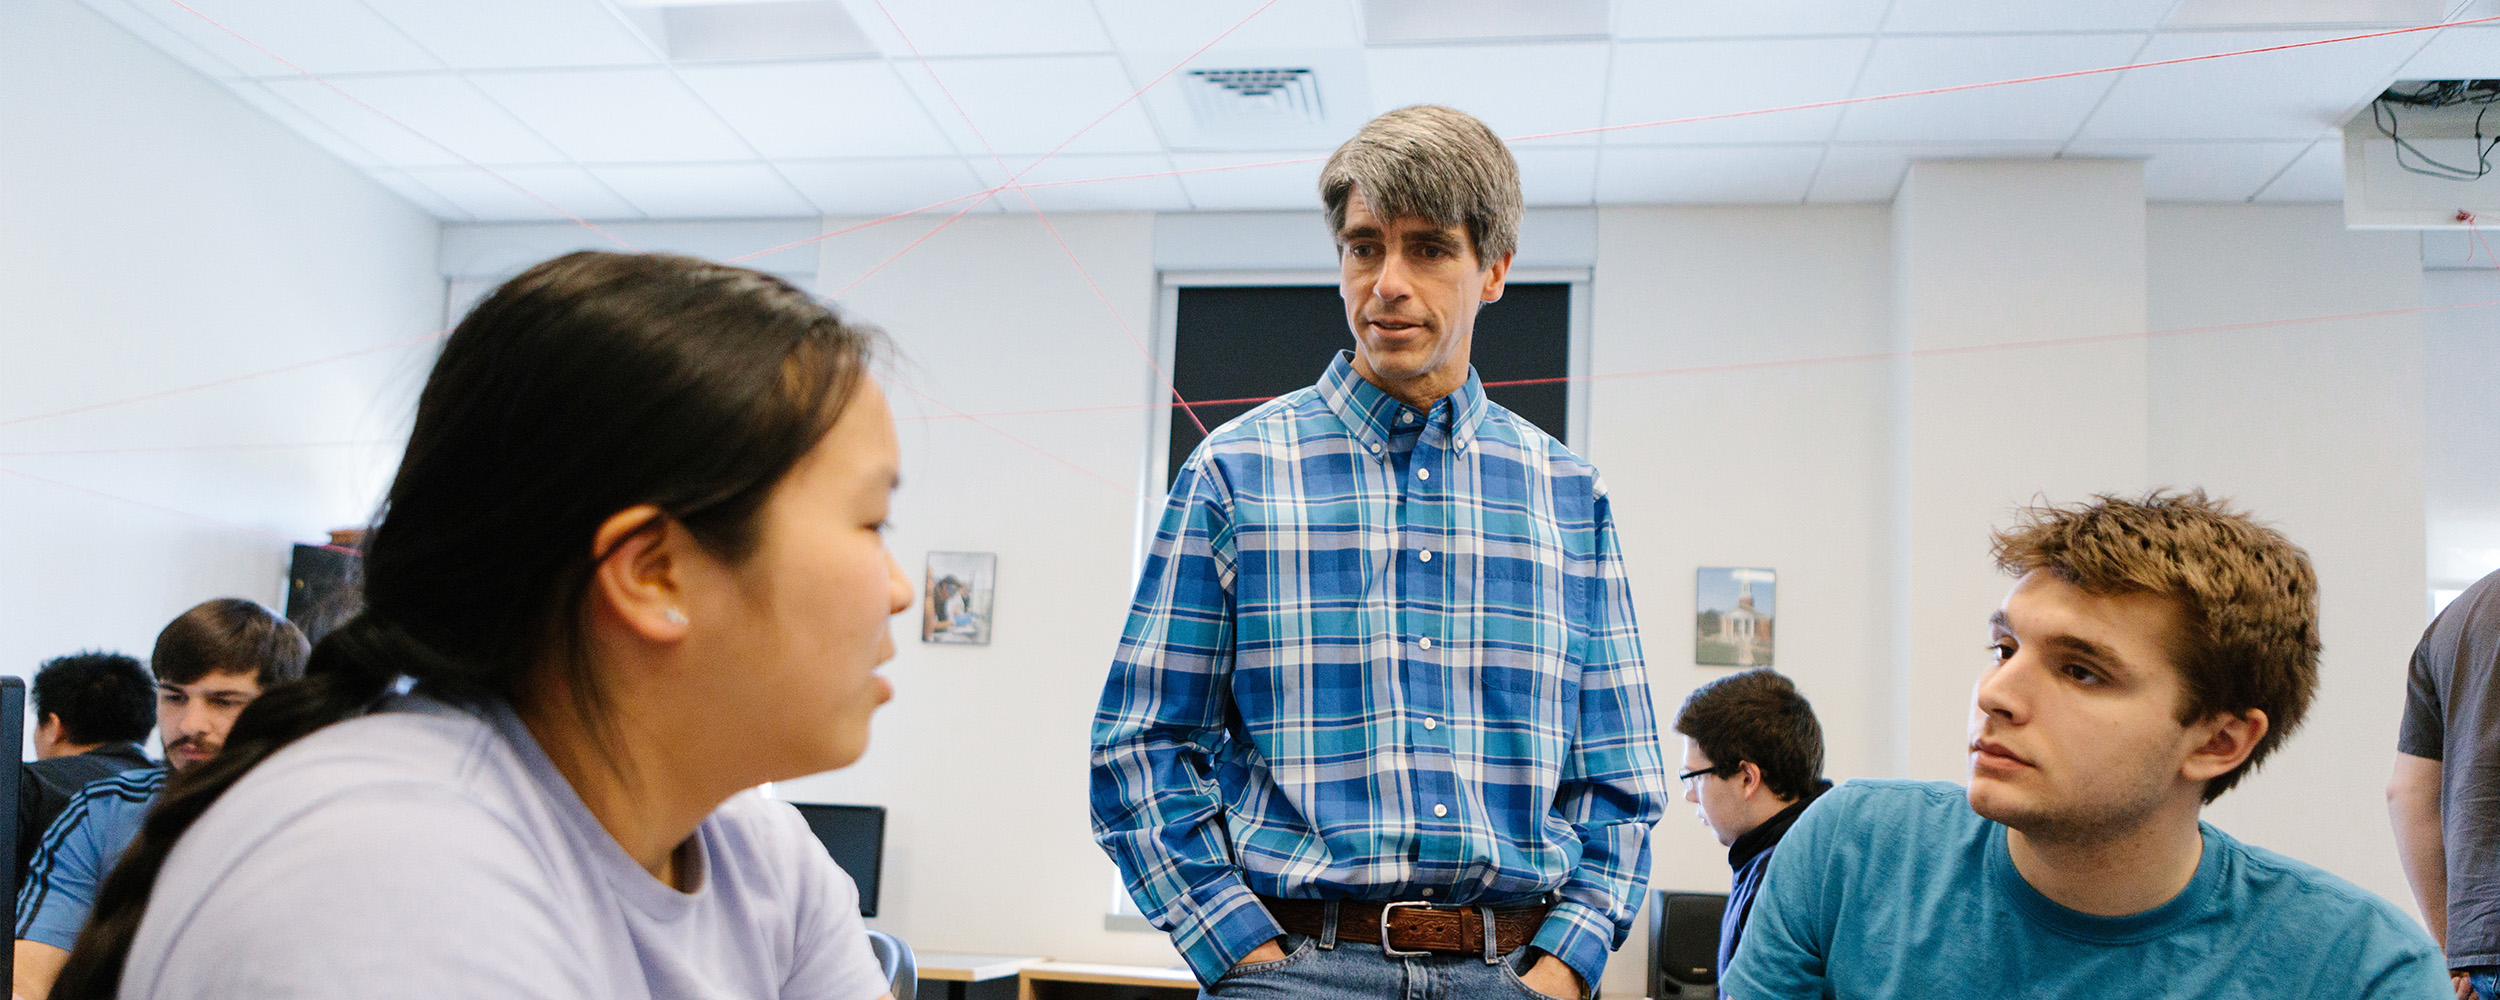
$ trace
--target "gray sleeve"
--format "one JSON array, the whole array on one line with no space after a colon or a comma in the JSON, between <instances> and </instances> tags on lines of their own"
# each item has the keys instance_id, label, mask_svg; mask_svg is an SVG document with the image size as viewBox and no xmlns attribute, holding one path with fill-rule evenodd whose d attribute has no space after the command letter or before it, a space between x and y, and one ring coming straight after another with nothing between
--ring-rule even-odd
<instances>
[{"instance_id":1,"label":"gray sleeve","mask_svg":"<svg viewBox=\"0 0 2500 1000\"><path fill-rule=\"evenodd\" d=\"M775 812L775 840L789 848L786 853L793 858L787 869L793 873L796 940L791 973L780 994L788 1000L872 1000L889 992L890 985L870 947L859 911L858 891L854 881L833 862L795 810L783 804Z\"/></svg>"},{"instance_id":2,"label":"gray sleeve","mask_svg":"<svg viewBox=\"0 0 2500 1000\"><path fill-rule=\"evenodd\" d=\"M2440 677L2433 660L2433 645L2438 623L2434 622L2424 633L2413 654L2408 672L2405 707L2401 719L2398 742L2399 752L2410 756L2433 760L2444 760L2445 716L2441 702Z\"/></svg>"},{"instance_id":3,"label":"gray sleeve","mask_svg":"<svg viewBox=\"0 0 2500 1000\"><path fill-rule=\"evenodd\" d=\"M528 840L473 803L438 788L414 784L363 788L271 827L247 825L251 842L221 843L234 827L199 826L177 847L156 887L126 967L122 998L240 997L439 1000L446 997L595 998L610 992L579 956L596 929L568 925L567 910Z\"/></svg>"}]
</instances>

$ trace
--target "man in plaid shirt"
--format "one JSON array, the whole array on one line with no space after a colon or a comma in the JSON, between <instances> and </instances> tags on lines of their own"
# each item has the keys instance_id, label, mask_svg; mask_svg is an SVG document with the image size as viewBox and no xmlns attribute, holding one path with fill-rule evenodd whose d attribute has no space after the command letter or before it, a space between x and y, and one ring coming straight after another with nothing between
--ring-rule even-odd
<instances>
[{"instance_id":1,"label":"man in plaid shirt","mask_svg":"<svg viewBox=\"0 0 2500 1000\"><path fill-rule=\"evenodd\" d=\"M1451 109L1419 105L1375 118L1333 155L1320 178L1356 350L1341 353L1320 380L1215 430L1186 461L1170 494L1093 727L1092 807L1096 832L1145 914L1171 936L1211 996L1468 996L1499 988L1568 1000L1584 997L1628 932L1644 891L1651 828L1666 808L1665 771L1608 499L1592 467L1532 425L1487 399L1468 361L1476 310L1502 294L1522 204L1514 159L1483 123Z\"/></svg>"}]
</instances>

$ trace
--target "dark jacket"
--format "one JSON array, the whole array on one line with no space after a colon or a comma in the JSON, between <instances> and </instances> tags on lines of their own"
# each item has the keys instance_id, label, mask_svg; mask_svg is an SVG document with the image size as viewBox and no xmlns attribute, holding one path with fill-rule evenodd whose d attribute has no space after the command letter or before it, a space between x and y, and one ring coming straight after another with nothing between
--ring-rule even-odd
<instances>
[{"instance_id":1,"label":"dark jacket","mask_svg":"<svg viewBox=\"0 0 2500 1000\"><path fill-rule=\"evenodd\" d=\"M33 853L42 835L86 783L128 770L154 765L137 743L122 742L107 744L83 753L23 763L18 795L16 868L18 884L23 886Z\"/></svg>"},{"instance_id":2,"label":"dark jacket","mask_svg":"<svg viewBox=\"0 0 2500 1000\"><path fill-rule=\"evenodd\" d=\"M1720 932L1717 960L1718 972L1723 976L1731 963L1753 901L1763 882L1776 846L1809 804L1832 787L1831 781L1819 779L1805 796L1738 838L1729 848L1729 861L1734 873Z\"/></svg>"}]
</instances>

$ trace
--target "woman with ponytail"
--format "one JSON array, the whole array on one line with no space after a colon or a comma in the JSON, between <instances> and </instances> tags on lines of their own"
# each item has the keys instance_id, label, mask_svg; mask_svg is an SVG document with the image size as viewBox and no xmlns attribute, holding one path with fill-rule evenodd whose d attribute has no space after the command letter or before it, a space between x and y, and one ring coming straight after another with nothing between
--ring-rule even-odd
<instances>
[{"instance_id":1,"label":"woman with ponytail","mask_svg":"<svg viewBox=\"0 0 2500 1000\"><path fill-rule=\"evenodd\" d=\"M890 412L866 370L875 337L768 275L672 256L578 253L531 268L482 302L449 338L422 394L404 459L365 546L365 612L316 644L303 680L270 690L239 718L220 757L179 774L106 884L52 996L72 998L283 997L798 997L867 1000L887 991L856 914L856 891L789 808L750 791L761 783L847 766L863 753L870 714L891 692L873 670L894 653L887 622L911 595L880 534L898 463Z\"/></svg>"}]
</instances>

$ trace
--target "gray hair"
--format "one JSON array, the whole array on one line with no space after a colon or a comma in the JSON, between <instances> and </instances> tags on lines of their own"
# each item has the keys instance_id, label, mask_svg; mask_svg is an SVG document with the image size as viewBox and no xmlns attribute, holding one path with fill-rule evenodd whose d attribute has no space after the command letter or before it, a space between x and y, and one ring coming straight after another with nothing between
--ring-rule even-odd
<instances>
[{"instance_id":1,"label":"gray hair","mask_svg":"<svg viewBox=\"0 0 2500 1000\"><path fill-rule=\"evenodd\" d=\"M1332 235L1343 229L1350 192L1359 188L1372 210L1387 219L1418 218L1439 226L1464 225L1481 267L1514 252L1523 203L1516 161L1499 137L1475 117L1445 106L1416 105L1393 110L1370 121L1334 152L1322 170L1320 186Z\"/></svg>"}]
</instances>

